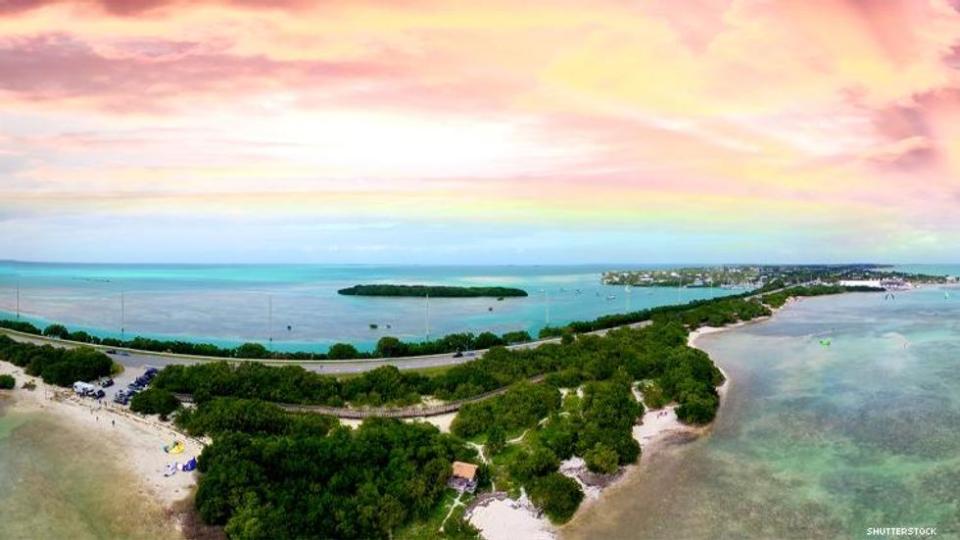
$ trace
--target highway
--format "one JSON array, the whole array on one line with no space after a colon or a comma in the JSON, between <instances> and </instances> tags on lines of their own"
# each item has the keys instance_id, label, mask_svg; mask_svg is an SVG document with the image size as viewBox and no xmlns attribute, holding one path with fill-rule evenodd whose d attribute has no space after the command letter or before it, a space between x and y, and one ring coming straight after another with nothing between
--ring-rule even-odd
<instances>
[{"instance_id":1,"label":"highway","mask_svg":"<svg viewBox=\"0 0 960 540\"><path fill-rule=\"evenodd\" d=\"M61 347L89 346L104 352L110 350L109 356L126 368L141 368L148 365L162 368L168 365L187 365L215 361L246 362L258 362L274 366L298 365L308 370L331 375L357 373L371 370L386 365L392 365L402 369L434 368L462 364L480 358L487 350L467 351L460 357L455 357L453 353L403 357L347 360L298 360L250 359L200 356L144 351L75 342L31 334L0 328L0 333L7 335L17 341ZM509 349L526 349L538 347L543 344L560 342L558 337L508 346ZM628 325L637 328L649 325L650 320ZM609 328L588 333L595 335L605 335Z\"/></svg>"}]
</instances>

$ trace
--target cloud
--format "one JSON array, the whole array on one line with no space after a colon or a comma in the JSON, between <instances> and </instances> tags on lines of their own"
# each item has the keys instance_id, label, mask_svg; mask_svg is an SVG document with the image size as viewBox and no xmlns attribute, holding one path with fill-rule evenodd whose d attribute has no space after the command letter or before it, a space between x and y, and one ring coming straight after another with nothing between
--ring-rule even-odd
<instances>
[{"instance_id":1,"label":"cloud","mask_svg":"<svg viewBox=\"0 0 960 540\"><path fill-rule=\"evenodd\" d=\"M17 14L48 6L60 4L72 4L79 7L95 9L107 14L118 16L139 16L158 9L175 7L180 9L195 6L200 3L196 0L4 0L0 5L0 15L7 14ZM306 0L206 0L205 3L220 4L244 8L267 9L302 9L312 4Z\"/></svg>"},{"instance_id":2,"label":"cloud","mask_svg":"<svg viewBox=\"0 0 960 540\"><path fill-rule=\"evenodd\" d=\"M952 195L960 172L960 14L956 1L722 0L569 3L492 1L477 4L416 0L388 4L381 1L270 2L254 0L16 1L0 6L0 125L0 192L10 204L52 217L60 208L105 215L188 216L199 212L230 216L355 215L374 220L414 217L436 223L550 224L571 229L599 224L651 231L659 227L690 236L696 231L764 231L763 241L773 246L779 238L829 238L851 249L869 243L863 229L883 230L884 238L928 238L957 228Z\"/></svg>"},{"instance_id":3,"label":"cloud","mask_svg":"<svg viewBox=\"0 0 960 540\"><path fill-rule=\"evenodd\" d=\"M366 80L382 80L397 76L396 70L388 63L319 61L278 61L256 56L242 56L206 51L197 44L179 41L138 41L113 46L114 57L101 54L92 47L65 34L47 34L33 37L0 40L0 90L30 101L53 101L74 98L93 98L99 105L121 110L162 108L170 100L188 99L197 94L233 95L303 86L323 86L327 91L340 85Z\"/></svg>"}]
</instances>

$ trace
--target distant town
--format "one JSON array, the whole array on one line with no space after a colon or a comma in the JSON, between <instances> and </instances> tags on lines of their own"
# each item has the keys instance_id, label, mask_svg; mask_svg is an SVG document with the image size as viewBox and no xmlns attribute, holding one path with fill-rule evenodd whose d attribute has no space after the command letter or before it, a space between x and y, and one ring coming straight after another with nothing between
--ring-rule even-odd
<instances>
[{"instance_id":1,"label":"distant town","mask_svg":"<svg viewBox=\"0 0 960 540\"><path fill-rule=\"evenodd\" d=\"M609 285L621 285L639 287L682 287L699 288L710 287L733 288L758 288L777 281L785 283L839 283L845 285L866 285L891 289L906 288L917 284L957 282L956 276L938 276L897 272L889 266L866 264L858 265L726 265L711 267L693 267L665 269L623 270L609 271L602 273L602 283Z\"/></svg>"}]
</instances>

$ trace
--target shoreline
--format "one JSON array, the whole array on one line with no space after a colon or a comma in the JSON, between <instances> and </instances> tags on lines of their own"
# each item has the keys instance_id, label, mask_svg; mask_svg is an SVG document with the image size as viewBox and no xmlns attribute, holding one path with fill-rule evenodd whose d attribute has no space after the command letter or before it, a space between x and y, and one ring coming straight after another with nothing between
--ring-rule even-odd
<instances>
[{"instance_id":1,"label":"shoreline","mask_svg":"<svg viewBox=\"0 0 960 540\"><path fill-rule=\"evenodd\" d=\"M574 457L561 463L560 472L578 482L583 490L584 499L572 518L561 526L553 525L545 516L541 515L524 496L517 500L505 496L493 497L474 507L465 519L481 530L481 537L487 540L512 540L520 530L538 540L557 539L572 524L578 521L587 511L602 503L605 495L629 485L626 480L640 474L648 467L655 466L655 457L672 448L679 448L710 433L716 420L704 426L693 426L681 423L676 415L677 404L670 404L654 411L646 409L640 422L633 426L632 436L641 445L641 457L637 463L626 465L599 485L588 485L578 475L585 470L582 459ZM783 307L772 309L772 315L719 327L702 327L688 333L687 345L699 349L696 344L702 336L730 331L749 325L762 323L769 320L781 310L793 302L792 298ZM721 367L717 366L725 380L717 389L721 407L732 382L729 376Z\"/></svg>"},{"instance_id":2,"label":"shoreline","mask_svg":"<svg viewBox=\"0 0 960 540\"><path fill-rule=\"evenodd\" d=\"M144 417L109 402L102 403L75 396L71 390L46 384L38 377L27 376L23 369L0 360L0 374L12 374L17 380L18 388L7 392L11 398L6 408L15 412L45 412L100 439L111 454L117 456L123 470L136 478L137 484L164 513L169 524L182 536L186 519L185 503L195 492L198 472L179 472L170 477L164 477L164 469L169 463L185 461L200 454L205 443L175 430L171 423L160 422L156 417ZM676 415L676 403L659 409L645 411L640 421L632 429L633 438L640 444L642 451L640 462L624 466L612 476L590 478L582 459L574 458L561 463L560 472L578 482L584 493L584 500L572 518L564 525L552 525L524 496L517 500L497 495L472 508L466 519L483 530L482 536L490 540L513 538L521 530L538 538L557 538L568 525L577 521L588 510L603 500L603 494L626 485L625 481L651 465L651 459L668 449L682 446L707 434L714 425L692 426L681 423ZM689 333L687 345L695 348L699 337L762 322L771 317L764 317L721 327L702 327ZM175 439L185 442L186 450L177 456L165 454L161 447ZM716 388L722 400L732 381L717 365L726 380ZM443 431L448 430L453 414L448 417L434 424ZM19 386L30 380L37 385L32 391Z\"/></svg>"},{"instance_id":3,"label":"shoreline","mask_svg":"<svg viewBox=\"0 0 960 540\"><path fill-rule=\"evenodd\" d=\"M4 391L10 398L5 407L6 412L29 414L37 413L46 414L96 439L106 453L115 459L123 471L136 481L140 493L149 497L149 501L157 506L173 530L182 536L186 508L182 502L193 496L197 482L197 471L186 472L179 470L173 476L164 476L165 468L174 462L181 464L193 457L198 457L206 443L179 432L169 423L160 422L156 417L143 417L108 401L100 403L91 399L76 397L71 390L46 384L38 377L26 375L23 369L5 361L0 361L0 374L12 374L17 380L17 389ZM184 452L177 455L164 453L163 447L174 440L182 441L185 446ZM22 388L23 382L32 381L37 385L33 390Z\"/></svg>"}]
</instances>

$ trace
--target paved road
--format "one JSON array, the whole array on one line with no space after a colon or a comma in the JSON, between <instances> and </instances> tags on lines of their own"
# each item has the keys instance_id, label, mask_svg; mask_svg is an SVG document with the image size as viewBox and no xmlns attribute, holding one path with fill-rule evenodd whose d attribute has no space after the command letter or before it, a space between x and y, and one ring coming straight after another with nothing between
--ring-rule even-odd
<instances>
[{"instance_id":1,"label":"paved road","mask_svg":"<svg viewBox=\"0 0 960 540\"><path fill-rule=\"evenodd\" d=\"M149 366L163 367L169 365L188 365L205 362L226 360L238 362L255 361L273 365L299 365L308 370L328 374L344 374L364 372L386 365L393 365L401 369L409 369L442 367L462 364L479 358L486 350L471 351L458 358L451 353L383 359L294 361L290 360L240 359L183 355L142 351L102 346L94 346L102 351L115 350L117 354L110 354L113 359L128 369ZM18 332L0 328L0 332L18 341L39 344L47 344L60 347L91 346L84 344ZM538 347L543 344L560 342L558 337L509 346L510 349L525 349ZM637 328L649 325L649 321L628 325ZM608 329L589 332L595 335L605 335Z\"/></svg>"}]
</instances>

